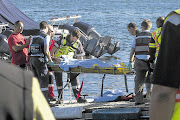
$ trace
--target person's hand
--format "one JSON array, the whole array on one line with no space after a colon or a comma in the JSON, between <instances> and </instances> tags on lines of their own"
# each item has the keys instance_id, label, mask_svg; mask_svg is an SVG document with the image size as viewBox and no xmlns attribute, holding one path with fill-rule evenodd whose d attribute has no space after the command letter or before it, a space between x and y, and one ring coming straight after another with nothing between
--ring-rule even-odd
<instances>
[{"instance_id":1,"label":"person's hand","mask_svg":"<svg viewBox=\"0 0 180 120\"><path fill-rule=\"evenodd\" d=\"M48 63L50 66L54 65L54 62L53 61L49 61Z\"/></svg>"},{"instance_id":2,"label":"person's hand","mask_svg":"<svg viewBox=\"0 0 180 120\"><path fill-rule=\"evenodd\" d=\"M31 34L27 40L27 42L29 45L32 39L32 35Z\"/></svg>"},{"instance_id":3,"label":"person's hand","mask_svg":"<svg viewBox=\"0 0 180 120\"><path fill-rule=\"evenodd\" d=\"M132 64L133 63L129 62L128 67L130 69L132 69Z\"/></svg>"}]
</instances>

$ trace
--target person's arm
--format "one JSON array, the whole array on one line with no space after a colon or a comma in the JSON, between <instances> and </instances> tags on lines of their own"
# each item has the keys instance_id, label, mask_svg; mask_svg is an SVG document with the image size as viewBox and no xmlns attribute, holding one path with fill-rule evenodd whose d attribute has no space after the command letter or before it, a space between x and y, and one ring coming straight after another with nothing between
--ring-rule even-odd
<instances>
[{"instance_id":1,"label":"person's arm","mask_svg":"<svg viewBox=\"0 0 180 120\"><path fill-rule=\"evenodd\" d=\"M47 35L45 39L44 46L44 52L48 58L49 61L52 61L49 49L50 36Z\"/></svg>"},{"instance_id":2,"label":"person's arm","mask_svg":"<svg viewBox=\"0 0 180 120\"><path fill-rule=\"evenodd\" d=\"M149 56L150 54L149 62L153 63L153 62L155 59L156 47L155 40L152 38L149 44Z\"/></svg>"},{"instance_id":3,"label":"person's arm","mask_svg":"<svg viewBox=\"0 0 180 120\"><path fill-rule=\"evenodd\" d=\"M55 41L54 45L53 45L51 50L50 51L51 56L54 56L54 54L59 47L59 46Z\"/></svg>"},{"instance_id":4,"label":"person's arm","mask_svg":"<svg viewBox=\"0 0 180 120\"><path fill-rule=\"evenodd\" d=\"M131 47L130 56L130 58L129 62L133 63L134 61L135 49L136 48Z\"/></svg>"},{"instance_id":5,"label":"person's arm","mask_svg":"<svg viewBox=\"0 0 180 120\"><path fill-rule=\"evenodd\" d=\"M77 55L76 53L77 59L83 59L83 57L85 54L84 48L83 47L81 43L80 41L79 46L76 51Z\"/></svg>"},{"instance_id":6,"label":"person's arm","mask_svg":"<svg viewBox=\"0 0 180 120\"><path fill-rule=\"evenodd\" d=\"M20 44L12 46L12 49L16 52L23 50L24 48L28 46L32 38L32 36L30 36L27 40L25 44L21 45Z\"/></svg>"},{"instance_id":7,"label":"person's arm","mask_svg":"<svg viewBox=\"0 0 180 120\"><path fill-rule=\"evenodd\" d=\"M129 62L132 62L130 63L134 62L135 50L135 48L136 36L133 41L131 46L130 57Z\"/></svg>"}]
</instances>

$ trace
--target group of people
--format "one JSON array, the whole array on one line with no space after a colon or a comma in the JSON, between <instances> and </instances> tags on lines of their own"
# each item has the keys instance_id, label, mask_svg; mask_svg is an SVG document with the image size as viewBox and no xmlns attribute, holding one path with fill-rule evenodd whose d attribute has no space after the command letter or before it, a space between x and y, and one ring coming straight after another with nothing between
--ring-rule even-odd
<instances>
[{"instance_id":1,"label":"group of people","mask_svg":"<svg viewBox=\"0 0 180 120\"><path fill-rule=\"evenodd\" d=\"M14 25L14 32L9 36L8 41L9 47L12 54L12 56L11 63L20 67L24 69L28 66L29 66L31 71L33 72L35 77L38 78L40 84L41 90L43 93L47 101L49 102L49 98L55 100L53 92L53 73L48 70L48 65L54 65L54 63L52 59L59 58L60 60L61 55L67 55L73 58L74 56L75 50L78 57L80 59L82 59L82 57L85 53L81 43L79 39L80 39L81 35L80 31L76 29L71 32L70 34L66 35L63 34L59 39L58 43L56 43L53 39L55 32L52 26L47 23L46 21L42 21L39 26L40 26L40 32L33 36L31 36L26 40L22 34L21 34L23 30L23 23L20 21L16 21ZM60 72L54 72L57 86L59 102L63 102L63 86L62 73ZM68 75L70 78L70 82L71 82L74 95L77 99L77 97L79 93L79 86L78 73L69 73ZM78 103L86 102L87 101L80 96L77 100ZM48 87L49 84L49 89Z\"/></svg>"},{"instance_id":2,"label":"group of people","mask_svg":"<svg viewBox=\"0 0 180 120\"><path fill-rule=\"evenodd\" d=\"M128 24L127 29L131 35L135 36L132 42L128 67L131 69L134 62L134 68L136 72L135 81L135 105L143 104L146 100L150 100L150 120L176 120L180 119L180 103L179 91L180 83L178 70L180 66L179 61L179 57L178 55L180 51L179 43L180 37L180 9L170 13L166 18L162 17L159 17L156 22L157 28L154 32L150 32L153 23L147 19L141 23L141 31L137 29L137 27L135 23ZM17 101L10 99L10 103L12 102L15 106L14 102L21 105L23 109L18 110L24 114L20 117L24 118L49 119L53 120L54 118L50 109L48 108L49 96L53 98L55 96L52 92L53 88L48 93L48 84L53 84L52 75L53 73L48 70L48 65L54 65L53 59L60 59L61 55L68 55L73 58L75 54L80 54L78 58L82 59L84 52L80 39L81 35L80 31L75 29L68 35L62 35L59 39L58 43L52 40L55 33L53 26L49 25L45 20L40 23L40 30L38 34L30 37L26 40L22 34L23 28L23 23L17 20L14 24L14 30L8 39L9 48L12 55L11 63L23 69L15 68L3 62L0 64L3 69L1 77L3 81L8 87L2 86L1 92L6 91L10 94L19 99ZM68 73L71 82L74 95L79 103L86 102L86 100L78 96L79 92L79 86L78 73ZM63 91L62 72L54 72L58 93L58 101L59 103L63 102ZM9 109L8 105L3 105L7 112L7 113L0 115L7 118L16 117L16 110L12 111ZM24 70L28 65L36 78L35 79L31 73ZM145 82L147 94L144 100L143 92L144 84ZM17 94L12 94L13 88L17 88ZM16 72L12 72L6 75L9 68ZM44 114L43 108L47 109L48 114ZM151 84L153 84L152 93L151 90ZM13 77L18 73L18 77ZM33 106L29 105L33 102ZM29 101L25 102L25 99ZM22 75L19 74L21 71ZM42 94L40 91L41 88Z\"/></svg>"},{"instance_id":3,"label":"group of people","mask_svg":"<svg viewBox=\"0 0 180 120\"><path fill-rule=\"evenodd\" d=\"M129 23L127 27L128 30L131 35L135 36L131 45L130 58L128 66L130 68L132 68L132 63L134 63L134 68L136 72L135 80L135 105L143 104L148 98L150 101L150 120L180 120L180 98L179 96L180 92L179 87L180 89L180 81L178 77L179 61L179 56L178 56L180 49L179 45L180 35L180 9L170 13L166 18L160 16L156 21L157 29L151 33L150 30L152 26L152 22L148 19L143 21L141 24L141 31L138 30L135 23ZM147 93L146 94L146 98L143 97L143 91L144 85L145 83ZM152 93L151 90L151 84L153 84Z\"/></svg>"}]
</instances>

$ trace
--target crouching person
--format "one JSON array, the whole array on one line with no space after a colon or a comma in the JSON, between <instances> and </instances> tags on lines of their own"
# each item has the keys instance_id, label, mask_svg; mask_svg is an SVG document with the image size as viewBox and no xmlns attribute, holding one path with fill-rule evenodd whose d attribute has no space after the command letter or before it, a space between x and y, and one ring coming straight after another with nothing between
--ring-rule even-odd
<instances>
[{"instance_id":1,"label":"crouching person","mask_svg":"<svg viewBox=\"0 0 180 120\"><path fill-rule=\"evenodd\" d=\"M73 56L74 58L76 53L78 57L76 58L82 59L82 58L85 54L84 50L81 43L79 39L80 39L81 35L80 31L75 29L75 30L72 31L71 35L63 35L62 39L60 39L60 45L59 50L56 51L55 56L56 57L60 57L62 55L68 55L73 58ZM78 78L79 73L68 73L71 75L67 75L70 77L70 80L72 87L75 98L77 98L80 88L80 86ZM62 73L60 72L54 72L55 74L56 83L59 96L59 103L62 103L63 101L63 86ZM82 103L86 102L86 100L82 98L81 94L80 96L77 100L78 103Z\"/></svg>"}]
</instances>

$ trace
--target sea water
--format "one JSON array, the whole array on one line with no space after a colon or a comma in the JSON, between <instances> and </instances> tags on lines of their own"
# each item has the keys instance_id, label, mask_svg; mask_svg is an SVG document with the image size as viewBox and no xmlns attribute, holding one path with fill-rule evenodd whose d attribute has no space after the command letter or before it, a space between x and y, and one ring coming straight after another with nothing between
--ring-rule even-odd
<instances>
[{"instance_id":1,"label":"sea water","mask_svg":"<svg viewBox=\"0 0 180 120\"><path fill-rule=\"evenodd\" d=\"M113 41L119 41L121 49L113 55L106 54L100 57L100 59L110 64L118 64L122 62L126 65L128 64L131 45L133 38L127 31L127 24L131 22L135 22L140 30L141 22L145 19L150 19L153 23L152 27L151 32L156 29L156 19L161 16L165 17L172 11L180 8L180 4L179 0L32 0L10 0L13 4L29 17L39 23L43 20L47 21L51 18L56 18L65 16L78 15L83 16L77 21L81 21L92 25L101 36L105 36L108 35L114 37ZM88 94L87 98L93 99L100 95L101 93L102 80L103 74L87 74L86 72L84 79L84 84L82 90L82 94ZM110 90L115 90L119 89L126 93L124 79L124 75L111 75L107 74L104 83L104 88L103 92ZM134 75L128 75L127 77L128 87L129 93L134 92ZM65 99L68 100L69 96L68 88L65 88ZM66 77L67 79L66 73L63 73L64 85L66 84ZM83 78L83 75L79 75L80 84ZM55 89L55 94L57 98L57 92Z\"/></svg>"}]
</instances>

